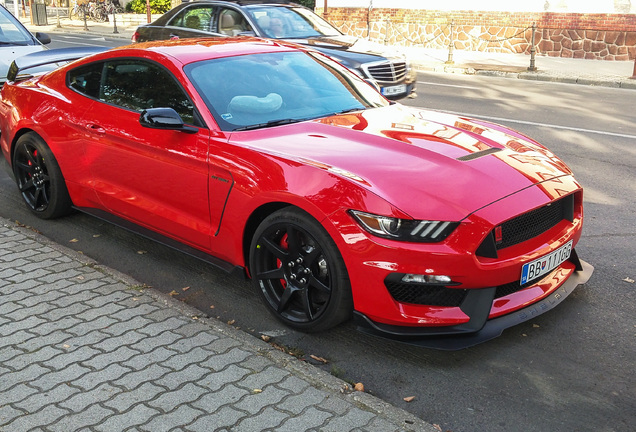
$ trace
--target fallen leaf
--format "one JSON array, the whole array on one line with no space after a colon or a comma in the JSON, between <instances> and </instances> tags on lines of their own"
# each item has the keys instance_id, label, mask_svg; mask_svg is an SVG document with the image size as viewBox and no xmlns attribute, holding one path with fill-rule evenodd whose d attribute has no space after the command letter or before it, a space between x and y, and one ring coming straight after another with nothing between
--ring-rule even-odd
<instances>
[{"instance_id":1,"label":"fallen leaf","mask_svg":"<svg viewBox=\"0 0 636 432\"><path fill-rule=\"evenodd\" d=\"M263 392L263 390L261 389L253 389L252 392L254 394L258 394Z\"/></svg>"},{"instance_id":2,"label":"fallen leaf","mask_svg":"<svg viewBox=\"0 0 636 432\"><path fill-rule=\"evenodd\" d=\"M139 255L145 254L148 252L144 250L140 250L136 252L138 253L136 254L141 254Z\"/></svg>"},{"instance_id":3,"label":"fallen leaf","mask_svg":"<svg viewBox=\"0 0 636 432\"><path fill-rule=\"evenodd\" d=\"M69 243L75 243L79 241L78 239L74 238L70 240Z\"/></svg>"},{"instance_id":4,"label":"fallen leaf","mask_svg":"<svg viewBox=\"0 0 636 432\"><path fill-rule=\"evenodd\" d=\"M540 326L541 325L535 324L533 324L533 328L539 328Z\"/></svg>"},{"instance_id":5,"label":"fallen leaf","mask_svg":"<svg viewBox=\"0 0 636 432\"><path fill-rule=\"evenodd\" d=\"M629 283L634 283L635 281L634 279L627 277L624 279L622 280Z\"/></svg>"},{"instance_id":6,"label":"fallen leaf","mask_svg":"<svg viewBox=\"0 0 636 432\"><path fill-rule=\"evenodd\" d=\"M190 289L190 287L188 286L183 288L182 287L182 291L186 291Z\"/></svg>"},{"instance_id":7,"label":"fallen leaf","mask_svg":"<svg viewBox=\"0 0 636 432\"><path fill-rule=\"evenodd\" d=\"M442 430L441 426L437 424L433 424L433 427L439 431L441 432Z\"/></svg>"},{"instance_id":8,"label":"fallen leaf","mask_svg":"<svg viewBox=\"0 0 636 432\"><path fill-rule=\"evenodd\" d=\"M64 344L63 347L66 348L70 348L70 345L66 344Z\"/></svg>"},{"instance_id":9,"label":"fallen leaf","mask_svg":"<svg viewBox=\"0 0 636 432\"><path fill-rule=\"evenodd\" d=\"M328 362L327 360L321 357L320 357L314 355L310 355L310 359L311 358L315 360L324 364L327 364Z\"/></svg>"},{"instance_id":10,"label":"fallen leaf","mask_svg":"<svg viewBox=\"0 0 636 432\"><path fill-rule=\"evenodd\" d=\"M415 396L411 396L403 398L404 401L408 403L413 401L415 398Z\"/></svg>"},{"instance_id":11,"label":"fallen leaf","mask_svg":"<svg viewBox=\"0 0 636 432\"><path fill-rule=\"evenodd\" d=\"M174 290L170 292L169 295L172 296L176 296L180 294L176 291Z\"/></svg>"},{"instance_id":12,"label":"fallen leaf","mask_svg":"<svg viewBox=\"0 0 636 432\"><path fill-rule=\"evenodd\" d=\"M216 307L214 305L210 305L210 309L214 309Z\"/></svg>"},{"instance_id":13,"label":"fallen leaf","mask_svg":"<svg viewBox=\"0 0 636 432\"><path fill-rule=\"evenodd\" d=\"M356 383L354 387L355 390L360 392L364 392L364 387L363 383Z\"/></svg>"},{"instance_id":14,"label":"fallen leaf","mask_svg":"<svg viewBox=\"0 0 636 432\"><path fill-rule=\"evenodd\" d=\"M237 321L233 320L231 320L227 322L228 325L232 325Z\"/></svg>"},{"instance_id":15,"label":"fallen leaf","mask_svg":"<svg viewBox=\"0 0 636 432\"><path fill-rule=\"evenodd\" d=\"M93 238L97 238L101 236L100 234L95 234L94 233Z\"/></svg>"},{"instance_id":16,"label":"fallen leaf","mask_svg":"<svg viewBox=\"0 0 636 432\"><path fill-rule=\"evenodd\" d=\"M81 280L85 280L85 277L83 276L77 276L76 279Z\"/></svg>"},{"instance_id":17,"label":"fallen leaf","mask_svg":"<svg viewBox=\"0 0 636 432\"><path fill-rule=\"evenodd\" d=\"M271 337L266 335L261 335L261 339L266 342L269 342L271 339Z\"/></svg>"}]
</instances>

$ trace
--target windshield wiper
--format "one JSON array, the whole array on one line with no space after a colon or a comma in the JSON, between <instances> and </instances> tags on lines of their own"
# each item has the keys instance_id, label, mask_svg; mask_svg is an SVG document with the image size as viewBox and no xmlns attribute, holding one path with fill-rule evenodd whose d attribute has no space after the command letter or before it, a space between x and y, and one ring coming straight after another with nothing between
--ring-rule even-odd
<instances>
[{"instance_id":1,"label":"windshield wiper","mask_svg":"<svg viewBox=\"0 0 636 432\"><path fill-rule=\"evenodd\" d=\"M309 119L302 119L286 118L288 119L272 120L267 122L235 128L234 131L241 131L257 129L289 124L296 123L304 121Z\"/></svg>"},{"instance_id":2,"label":"windshield wiper","mask_svg":"<svg viewBox=\"0 0 636 432\"><path fill-rule=\"evenodd\" d=\"M367 107L356 107L358 108L343 109L345 110L335 112L329 115L333 115L344 114L356 111L362 111L367 109Z\"/></svg>"}]
</instances>

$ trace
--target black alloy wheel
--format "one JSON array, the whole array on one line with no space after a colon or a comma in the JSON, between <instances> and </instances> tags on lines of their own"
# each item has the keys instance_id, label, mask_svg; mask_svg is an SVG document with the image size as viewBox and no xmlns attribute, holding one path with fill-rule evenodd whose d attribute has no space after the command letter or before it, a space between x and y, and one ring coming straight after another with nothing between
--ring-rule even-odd
<instances>
[{"instance_id":1,"label":"black alloy wheel","mask_svg":"<svg viewBox=\"0 0 636 432\"><path fill-rule=\"evenodd\" d=\"M36 133L28 133L18 138L13 157L13 169L17 184L24 200L30 210L37 216L43 219L51 219L70 213L72 204L59 166L52 152L41 138Z\"/></svg>"},{"instance_id":2,"label":"black alloy wheel","mask_svg":"<svg viewBox=\"0 0 636 432\"><path fill-rule=\"evenodd\" d=\"M250 270L255 287L262 297L269 310L280 320L292 328L306 332L321 331L337 325L350 317L353 307L350 284L344 262L335 244L321 225L311 216L296 208L285 208L270 215L259 225L252 242L250 260Z\"/></svg>"}]
</instances>

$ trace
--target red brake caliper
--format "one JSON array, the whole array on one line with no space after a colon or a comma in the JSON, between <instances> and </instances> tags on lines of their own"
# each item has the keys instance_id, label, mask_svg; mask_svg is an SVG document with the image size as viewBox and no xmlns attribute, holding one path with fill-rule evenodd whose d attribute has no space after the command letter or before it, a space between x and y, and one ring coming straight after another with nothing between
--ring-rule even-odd
<instances>
[{"instance_id":1,"label":"red brake caliper","mask_svg":"<svg viewBox=\"0 0 636 432\"><path fill-rule=\"evenodd\" d=\"M288 242L288 235L286 232L283 237L281 239L279 244L283 249L288 250L289 245ZM284 279L280 279L281 284L284 289L286 288L287 284L286 280ZM277 260L277 264L278 268L282 268L283 264L278 258Z\"/></svg>"}]
</instances>

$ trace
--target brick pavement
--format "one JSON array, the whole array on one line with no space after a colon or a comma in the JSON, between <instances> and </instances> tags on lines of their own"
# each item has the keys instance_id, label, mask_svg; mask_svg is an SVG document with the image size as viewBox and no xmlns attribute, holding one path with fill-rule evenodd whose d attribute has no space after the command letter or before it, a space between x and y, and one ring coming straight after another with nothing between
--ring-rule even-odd
<instances>
[{"instance_id":1,"label":"brick pavement","mask_svg":"<svg viewBox=\"0 0 636 432\"><path fill-rule=\"evenodd\" d=\"M215 320L198 318L198 311L141 285L129 277L107 268L30 230L0 218L0 416L0 432L38 431L45 432L96 431L304 431L435 431L439 430L406 412L365 393L352 392L347 384L321 370L278 351L263 341Z\"/></svg>"}]
</instances>

